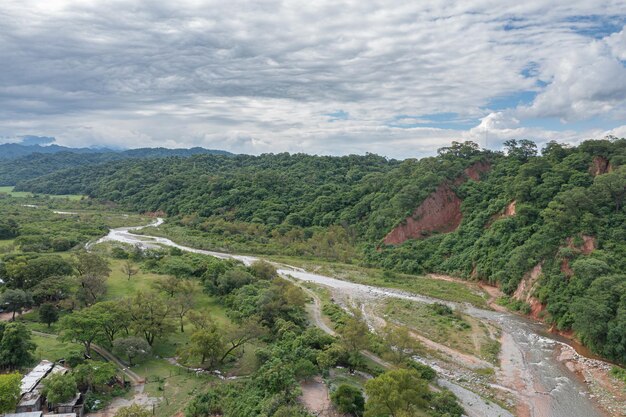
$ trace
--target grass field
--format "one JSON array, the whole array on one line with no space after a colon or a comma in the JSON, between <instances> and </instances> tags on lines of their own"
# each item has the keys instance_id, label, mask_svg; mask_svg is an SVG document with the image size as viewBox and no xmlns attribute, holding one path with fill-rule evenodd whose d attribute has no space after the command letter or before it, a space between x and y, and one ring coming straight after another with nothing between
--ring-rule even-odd
<instances>
[{"instance_id":1,"label":"grass field","mask_svg":"<svg viewBox=\"0 0 626 417\"><path fill-rule=\"evenodd\" d=\"M418 333L433 341L491 362L497 362L497 357L499 350L499 343L490 337L490 329L478 320L470 316L455 312L448 314L440 314L430 305L407 300L387 299L381 309L381 315L387 319L401 323L413 329Z\"/></svg>"},{"instance_id":2,"label":"grass field","mask_svg":"<svg viewBox=\"0 0 626 417\"><path fill-rule=\"evenodd\" d=\"M66 357L69 352L79 350L77 351L82 351L82 346L75 343L63 342L51 337L45 337L37 335L33 335L32 338L37 346L35 353L35 357L37 360L46 359L52 361L58 361L58 360Z\"/></svg>"},{"instance_id":3,"label":"grass field","mask_svg":"<svg viewBox=\"0 0 626 417\"><path fill-rule=\"evenodd\" d=\"M151 397L159 397L164 398L155 409L155 415L158 417L169 417L174 415L185 407L194 396L206 390L210 384L219 381L215 376L203 374L197 374L192 371L188 371L180 367L173 365L162 359L153 359L140 365L133 367L133 371L142 376L147 378L144 392Z\"/></svg>"},{"instance_id":4,"label":"grass field","mask_svg":"<svg viewBox=\"0 0 626 417\"><path fill-rule=\"evenodd\" d=\"M360 267L355 265L317 261L311 261L289 257L268 257L272 260L304 268L311 272L331 276L344 280L373 286L395 288L443 300L463 303L467 302L478 307L486 307L488 297L482 290L457 282L446 281L427 277L389 272L378 269Z\"/></svg>"},{"instance_id":5,"label":"grass field","mask_svg":"<svg viewBox=\"0 0 626 417\"><path fill-rule=\"evenodd\" d=\"M13 191L15 187L11 186L0 186L0 194L4 193L17 198L24 198L33 197L33 194L29 192L19 192ZM47 196L52 197L50 198L67 199L73 201L77 201L82 199L84 197L81 195L58 195L44 194Z\"/></svg>"}]
</instances>

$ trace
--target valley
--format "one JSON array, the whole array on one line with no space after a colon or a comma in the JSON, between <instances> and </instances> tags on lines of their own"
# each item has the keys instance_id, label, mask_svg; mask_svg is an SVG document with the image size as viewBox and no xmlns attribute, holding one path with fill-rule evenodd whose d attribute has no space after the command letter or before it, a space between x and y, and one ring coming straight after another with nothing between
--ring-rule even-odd
<instances>
[{"instance_id":1,"label":"valley","mask_svg":"<svg viewBox=\"0 0 626 417\"><path fill-rule=\"evenodd\" d=\"M509 313L496 312L478 308L468 303L459 304L394 289L356 283L305 271L301 268L282 264L276 264L280 275L329 288L334 298L343 299L343 303L361 305L372 328L380 330L381 326L372 322L387 322L389 315L377 311L382 299L383 306L391 299L405 300L422 305L444 303L482 322L487 323L502 334L497 336L502 345L500 353L497 357L495 383L481 382L489 388L482 392L504 391L506 395L497 394L493 397L507 398L506 393L512 393L516 403L516 415L537 417L606 416L610 413L626 414L626 405L612 402L608 411L602 411L594 401L588 387L559 360L560 352L574 349L559 340L555 340L542 325ZM438 362L424 361L447 376L444 383L463 401L463 405L470 416L503 416L511 414L494 404L489 405L485 400L453 381L461 380L470 375L472 388L476 390L476 379L471 370L490 368L490 363L448 348L444 346L435 346L433 350L446 355L445 366L450 368L450 363L470 369L465 371L445 369ZM229 254L196 249L177 244L167 238L132 234L138 228L122 228L113 230L106 236L95 243L113 241L136 245L146 248L153 248L163 245L223 259L234 259L249 265L261 259L253 256ZM160 218L146 226L157 227L164 223ZM420 325L407 320L396 320L410 327ZM607 371L611 367L598 361L595 366ZM449 346L451 338L444 336L443 342Z\"/></svg>"}]
</instances>

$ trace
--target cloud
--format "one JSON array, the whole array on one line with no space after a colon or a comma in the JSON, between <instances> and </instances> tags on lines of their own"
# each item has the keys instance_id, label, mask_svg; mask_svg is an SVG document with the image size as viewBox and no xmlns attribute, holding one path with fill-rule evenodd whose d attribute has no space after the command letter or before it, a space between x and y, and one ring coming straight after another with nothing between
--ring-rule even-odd
<instances>
[{"instance_id":1,"label":"cloud","mask_svg":"<svg viewBox=\"0 0 626 417\"><path fill-rule=\"evenodd\" d=\"M488 135L529 134L570 138L589 133L569 129L567 124L595 117L616 121L625 114L624 31L604 34L626 15L625 0L530 0L514 5L496 0L411 2L397 0L353 1L318 1L240 0L236 2L185 0L176 3L121 0L106 2L91 0L7 0L0 3L0 109L0 136L54 135L60 144L76 146L205 146L249 153L290 151L331 154L378 152L398 158L430 154L454 138L481 138L480 130L492 122ZM490 109L493 100L526 92L537 93L532 103L507 109ZM555 117L565 120L561 130L523 127L528 118ZM477 128L463 130L435 123L429 115L451 114Z\"/></svg>"},{"instance_id":2,"label":"cloud","mask_svg":"<svg viewBox=\"0 0 626 417\"><path fill-rule=\"evenodd\" d=\"M20 142L21 144L29 146L34 145L46 145L51 144L55 142L55 137L35 136L31 135L27 135L22 137Z\"/></svg>"}]
</instances>

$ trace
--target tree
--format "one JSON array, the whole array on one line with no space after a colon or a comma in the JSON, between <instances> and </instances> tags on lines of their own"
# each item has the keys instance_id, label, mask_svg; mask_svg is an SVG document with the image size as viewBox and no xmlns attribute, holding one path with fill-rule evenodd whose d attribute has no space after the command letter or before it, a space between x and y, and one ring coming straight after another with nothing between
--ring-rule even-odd
<instances>
[{"instance_id":1,"label":"tree","mask_svg":"<svg viewBox=\"0 0 626 417\"><path fill-rule=\"evenodd\" d=\"M229 355L233 354L236 350L253 340L257 339L265 334L265 328L261 325L256 317L253 317L248 319L239 325L230 328L225 331L226 337L224 352L219 360L220 363L223 363Z\"/></svg>"},{"instance_id":2,"label":"tree","mask_svg":"<svg viewBox=\"0 0 626 417\"><path fill-rule=\"evenodd\" d=\"M360 351L368 348L369 344L369 328L363 317L362 313L359 309L354 308L351 315L346 319L345 324L339 331L342 342L350 356L353 358L360 355Z\"/></svg>"},{"instance_id":3,"label":"tree","mask_svg":"<svg viewBox=\"0 0 626 417\"><path fill-rule=\"evenodd\" d=\"M129 260L126 260L123 264L121 269L124 274L128 276L128 280L130 280L132 276L136 275L139 271L138 269L133 267L133 263Z\"/></svg>"},{"instance_id":4,"label":"tree","mask_svg":"<svg viewBox=\"0 0 626 417\"><path fill-rule=\"evenodd\" d=\"M14 219L10 218L8 219L4 219L0 220L0 240L7 239L13 239L19 235L19 225Z\"/></svg>"},{"instance_id":5,"label":"tree","mask_svg":"<svg viewBox=\"0 0 626 417\"><path fill-rule=\"evenodd\" d=\"M171 275L162 278L158 278L152 282L152 287L156 290L164 293L172 298L179 292L182 280L175 276Z\"/></svg>"},{"instance_id":6,"label":"tree","mask_svg":"<svg viewBox=\"0 0 626 417\"><path fill-rule=\"evenodd\" d=\"M74 368L73 374L77 382L82 390L91 390L95 392L101 391L105 389L111 381L116 376L117 372L116 366L109 362L104 362L88 360Z\"/></svg>"},{"instance_id":7,"label":"tree","mask_svg":"<svg viewBox=\"0 0 626 417\"><path fill-rule=\"evenodd\" d=\"M184 319L187 314L195 305L194 294L197 288L194 282L190 280L183 280L179 283L176 297L172 301L172 310L173 312L179 320L181 334L184 331Z\"/></svg>"},{"instance_id":8,"label":"tree","mask_svg":"<svg viewBox=\"0 0 626 417\"><path fill-rule=\"evenodd\" d=\"M107 342L111 345L116 337L120 332L125 331L128 335L130 323L130 315L124 303L113 301L102 301L104 302L99 302L90 307L89 310L93 316L98 317L101 323L102 330L107 339Z\"/></svg>"},{"instance_id":9,"label":"tree","mask_svg":"<svg viewBox=\"0 0 626 417\"><path fill-rule=\"evenodd\" d=\"M259 279L267 280L271 280L277 276L277 272L275 267L271 264L267 262L263 261L255 261L250 267L252 274Z\"/></svg>"},{"instance_id":10,"label":"tree","mask_svg":"<svg viewBox=\"0 0 626 417\"><path fill-rule=\"evenodd\" d=\"M59 319L59 314L57 308L53 304L47 303L42 305L41 305L39 309L39 313L40 321L47 324L48 328Z\"/></svg>"},{"instance_id":11,"label":"tree","mask_svg":"<svg viewBox=\"0 0 626 417\"><path fill-rule=\"evenodd\" d=\"M15 315L17 311L21 312L23 308L29 307L33 301L31 295L23 290L19 289L9 289L4 292L0 298L0 302L6 306L7 310L12 311L12 320L15 320Z\"/></svg>"},{"instance_id":12,"label":"tree","mask_svg":"<svg viewBox=\"0 0 626 417\"><path fill-rule=\"evenodd\" d=\"M58 276L54 275L46 278L42 280L32 288L32 292L33 298L36 304L41 304L47 302L57 302L70 297L72 284L70 277L64 276Z\"/></svg>"},{"instance_id":13,"label":"tree","mask_svg":"<svg viewBox=\"0 0 626 417\"><path fill-rule=\"evenodd\" d=\"M113 343L113 350L116 355L127 358L129 365L133 366L133 360L140 359L149 355L151 348L145 339L132 336L130 337L116 339Z\"/></svg>"},{"instance_id":14,"label":"tree","mask_svg":"<svg viewBox=\"0 0 626 417\"><path fill-rule=\"evenodd\" d=\"M437 415L447 417L460 417L464 414L464 410L458 402L457 399L453 393L447 390L442 390L442 391L434 393L430 402L430 406L434 409Z\"/></svg>"},{"instance_id":15,"label":"tree","mask_svg":"<svg viewBox=\"0 0 626 417\"><path fill-rule=\"evenodd\" d=\"M14 411L20 397L20 388L22 376L16 372L9 374L0 374L0 413L10 413Z\"/></svg>"},{"instance_id":16,"label":"tree","mask_svg":"<svg viewBox=\"0 0 626 417\"><path fill-rule=\"evenodd\" d=\"M77 297L80 300L87 306L93 305L96 301L106 293L106 280L111 272L107 260L94 253L82 251L76 255L75 268L78 273L78 281L79 287Z\"/></svg>"},{"instance_id":17,"label":"tree","mask_svg":"<svg viewBox=\"0 0 626 417\"><path fill-rule=\"evenodd\" d=\"M413 370L400 369L385 372L381 375L366 382L365 386L368 399L365 409L365 417L395 417L404 416L409 417L421 415L421 411L428 406L429 389L426 381L422 379L417 371Z\"/></svg>"},{"instance_id":18,"label":"tree","mask_svg":"<svg viewBox=\"0 0 626 417\"><path fill-rule=\"evenodd\" d=\"M43 380L43 388L42 393L50 404L57 404L67 402L75 396L77 392L77 384L72 374L57 374L59 373L50 375Z\"/></svg>"},{"instance_id":19,"label":"tree","mask_svg":"<svg viewBox=\"0 0 626 417\"><path fill-rule=\"evenodd\" d=\"M387 325L384 330L384 340L391 345L391 353L392 361L397 364L401 364L404 363L414 355L421 345L413 338L406 327Z\"/></svg>"},{"instance_id":20,"label":"tree","mask_svg":"<svg viewBox=\"0 0 626 417\"><path fill-rule=\"evenodd\" d=\"M62 330L61 339L65 341L75 341L83 344L86 356L91 356L91 346L94 340L103 335L102 319L98 314L96 310L85 309L63 317L60 322L60 326Z\"/></svg>"},{"instance_id":21,"label":"tree","mask_svg":"<svg viewBox=\"0 0 626 417\"><path fill-rule=\"evenodd\" d=\"M36 349L36 345L31 338L31 332L24 324L13 322L7 324L4 329L0 343L0 366L4 366L13 369L29 365L33 362L34 358L33 353Z\"/></svg>"},{"instance_id":22,"label":"tree","mask_svg":"<svg viewBox=\"0 0 626 417\"><path fill-rule=\"evenodd\" d=\"M187 358L196 357L200 358L200 362L203 366L208 360L208 366L212 367L216 365L223 354L225 345L219 328L215 324L213 326L207 329L200 329L192 334L189 345L183 353Z\"/></svg>"},{"instance_id":23,"label":"tree","mask_svg":"<svg viewBox=\"0 0 626 417\"><path fill-rule=\"evenodd\" d=\"M133 404L126 407L122 407L115 413L114 417L152 417L151 411L137 404Z\"/></svg>"},{"instance_id":24,"label":"tree","mask_svg":"<svg viewBox=\"0 0 626 417\"><path fill-rule=\"evenodd\" d=\"M350 385L342 384L331 395L331 400L339 412L351 415L352 416L359 417L363 415L365 403L361 390L358 389Z\"/></svg>"},{"instance_id":25,"label":"tree","mask_svg":"<svg viewBox=\"0 0 626 417\"><path fill-rule=\"evenodd\" d=\"M174 328L170 319L171 305L163 300L156 292L150 292L138 291L133 298L129 300L127 306L130 316L131 327L138 333L144 336L149 345L153 346L155 339L168 333Z\"/></svg>"},{"instance_id":26,"label":"tree","mask_svg":"<svg viewBox=\"0 0 626 417\"><path fill-rule=\"evenodd\" d=\"M626 166L622 166L606 174L597 176L595 179L593 188L603 193L613 200L615 207L615 212L617 213L621 210L623 202L626 197Z\"/></svg>"}]
</instances>

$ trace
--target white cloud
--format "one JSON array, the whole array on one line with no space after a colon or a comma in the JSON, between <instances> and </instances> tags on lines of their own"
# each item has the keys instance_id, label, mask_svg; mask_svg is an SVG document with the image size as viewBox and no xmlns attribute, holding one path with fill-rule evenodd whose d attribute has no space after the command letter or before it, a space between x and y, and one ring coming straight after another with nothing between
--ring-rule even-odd
<instances>
[{"instance_id":1,"label":"white cloud","mask_svg":"<svg viewBox=\"0 0 626 417\"><path fill-rule=\"evenodd\" d=\"M483 138L486 126L494 138L520 134L571 139L589 132L555 132L523 128L525 118L551 115L571 122L597 116L618 119L625 113L626 76L623 64L625 30L599 40L583 34L608 19L626 15L626 0L529 0L515 5L497 0L409 2L399 0L357 1L318 1L240 0L235 2L188 0L178 2L69 0L5 0L0 5L0 136L34 135L53 136L66 145L155 146L204 146L251 153L289 151L333 154L375 152L401 158L431 153L455 138ZM483 120L474 129L407 128L437 113L456 113L461 120ZM527 106L496 111L487 108L494 98L512 96L523 91L537 91L537 98ZM350 115L349 120L335 120L327 115L340 109ZM401 115L409 115L391 127L387 124ZM578 16L595 16L591 21Z\"/></svg>"}]
</instances>

